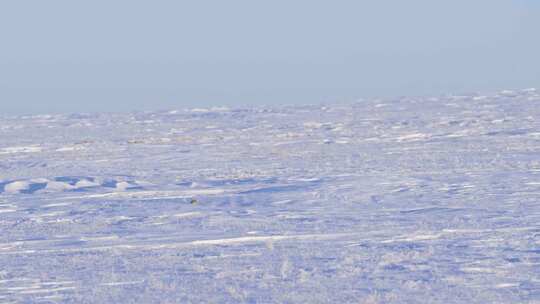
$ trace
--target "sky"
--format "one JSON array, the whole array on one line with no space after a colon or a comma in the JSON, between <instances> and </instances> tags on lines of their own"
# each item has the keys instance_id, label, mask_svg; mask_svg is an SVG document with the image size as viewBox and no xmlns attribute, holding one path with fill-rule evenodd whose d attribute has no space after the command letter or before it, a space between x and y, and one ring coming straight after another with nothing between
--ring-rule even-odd
<instances>
[{"instance_id":1,"label":"sky","mask_svg":"<svg viewBox=\"0 0 540 304\"><path fill-rule=\"evenodd\" d=\"M540 0L411 0L405 1L391 0L274 0L270 1L240 0L215 1L203 0L96 0L88 1L66 0L0 0L0 114L22 114L152 110L220 106L237 107L288 104L309 104L356 101L362 98L455 94L540 87L540 38Z\"/></svg>"}]
</instances>

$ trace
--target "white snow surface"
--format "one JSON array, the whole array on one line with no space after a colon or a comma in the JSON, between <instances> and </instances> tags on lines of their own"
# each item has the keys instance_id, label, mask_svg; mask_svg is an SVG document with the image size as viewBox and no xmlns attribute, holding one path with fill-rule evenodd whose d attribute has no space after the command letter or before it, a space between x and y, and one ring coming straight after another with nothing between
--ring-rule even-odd
<instances>
[{"instance_id":1,"label":"white snow surface","mask_svg":"<svg viewBox=\"0 0 540 304\"><path fill-rule=\"evenodd\" d=\"M236 109L216 108L118 114L87 114L24 116L0 116L0 303L540 303L540 95L536 89L489 94L360 101L356 103Z\"/></svg>"}]
</instances>

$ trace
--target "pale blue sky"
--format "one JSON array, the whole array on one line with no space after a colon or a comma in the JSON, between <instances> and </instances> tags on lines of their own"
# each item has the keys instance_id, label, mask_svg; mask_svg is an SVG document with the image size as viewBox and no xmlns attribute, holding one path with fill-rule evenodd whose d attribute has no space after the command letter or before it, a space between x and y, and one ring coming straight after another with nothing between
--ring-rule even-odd
<instances>
[{"instance_id":1,"label":"pale blue sky","mask_svg":"<svg viewBox=\"0 0 540 304\"><path fill-rule=\"evenodd\" d=\"M405 95L433 95L517 88L540 87L540 4L533 0L447 0L381 0L365 1L275 0L269 1L229 0L225 1L109 0L77 1L73 0L0 1L0 114L143 110L227 105L231 106L289 104L352 101L364 97L387 97Z\"/></svg>"}]
</instances>

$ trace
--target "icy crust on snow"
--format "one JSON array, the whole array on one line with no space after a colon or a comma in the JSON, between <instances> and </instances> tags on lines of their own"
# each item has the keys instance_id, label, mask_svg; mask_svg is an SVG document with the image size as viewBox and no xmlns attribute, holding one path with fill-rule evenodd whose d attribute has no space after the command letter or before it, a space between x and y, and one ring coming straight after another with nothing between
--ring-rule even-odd
<instances>
[{"instance_id":1,"label":"icy crust on snow","mask_svg":"<svg viewBox=\"0 0 540 304\"><path fill-rule=\"evenodd\" d=\"M0 117L0 303L35 303L244 303L532 303L540 299L540 95L535 89L475 95L367 100L351 104L242 109L217 108L122 114L89 114Z\"/></svg>"}]
</instances>

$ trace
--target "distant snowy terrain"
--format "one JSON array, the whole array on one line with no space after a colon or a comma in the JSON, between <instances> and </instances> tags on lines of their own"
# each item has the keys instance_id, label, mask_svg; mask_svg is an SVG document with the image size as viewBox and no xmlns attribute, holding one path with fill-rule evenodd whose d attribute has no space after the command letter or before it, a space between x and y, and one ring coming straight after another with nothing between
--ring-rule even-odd
<instances>
[{"instance_id":1,"label":"distant snowy terrain","mask_svg":"<svg viewBox=\"0 0 540 304\"><path fill-rule=\"evenodd\" d=\"M55 115L0 117L0 303L475 303L540 303L540 92L533 90L506 91L488 96L454 96L384 100L367 100L352 104L242 109L211 108L147 113Z\"/></svg>"}]
</instances>

